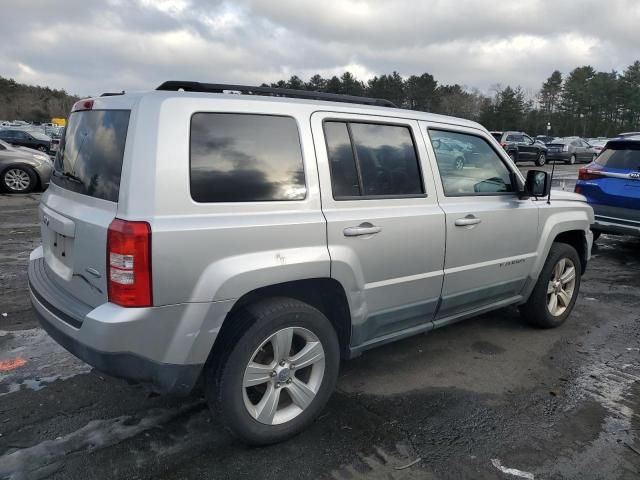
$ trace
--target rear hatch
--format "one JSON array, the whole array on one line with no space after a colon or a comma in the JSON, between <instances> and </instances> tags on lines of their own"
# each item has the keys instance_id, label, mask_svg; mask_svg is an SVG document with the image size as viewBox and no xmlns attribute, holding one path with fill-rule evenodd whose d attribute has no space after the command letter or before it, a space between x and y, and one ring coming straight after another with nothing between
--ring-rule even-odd
<instances>
[{"instance_id":1,"label":"rear hatch","mask_svg":"<svg viewBox=\"0 0 640 480\"><path fill-rule=\"evenodd\" d=\"M108 227L116 215L125 145L129 122L130 110L83 110L72 112L55 160L51 181L52 185L43 196L40 207L41 231L46 273L50 279L82 302L95 307L108 301L106 270L106 248Z\"/></svg>"},{"instance_id":2,"label":"rear hatch","mask_svg":"<svg viewBox=\"0 0 640 480\"><path fill-rule=\"evenodd\" d=\"M617 141L610 141L594 162L581 170L579 176L582 181L580 185L580 190L592 203L609 205L615 207L640 210L640 141L630 141L621 140Z\"/></svg>"}]
</instances>

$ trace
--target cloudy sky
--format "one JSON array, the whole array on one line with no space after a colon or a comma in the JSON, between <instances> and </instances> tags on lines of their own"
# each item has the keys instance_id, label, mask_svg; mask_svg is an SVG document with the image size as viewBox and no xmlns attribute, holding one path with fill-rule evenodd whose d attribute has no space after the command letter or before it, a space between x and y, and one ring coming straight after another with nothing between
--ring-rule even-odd
<instances>
[{"instance_id":1,"label":"cloudy sky","mask_svg":"<svg viewBox=\"0 0 640 480\"><path fill-rule=\"evenodd\" d=\"M4 0L0 22L0 75L31 84L47 85L85 96L105 91L150 89L169 79L256 84L287 78L294 74L306 79L316 72L328 76L349 70L364 81L374 75L398 70L403 76L431 72L441 83L457 83L487 91L495 83L519 85L534 91L555 68L565 72L587 63L600 70L620 70L640 56L640 0L392 0L261 0L211 1L197 0Z\"/></svg>"}]
</instances>

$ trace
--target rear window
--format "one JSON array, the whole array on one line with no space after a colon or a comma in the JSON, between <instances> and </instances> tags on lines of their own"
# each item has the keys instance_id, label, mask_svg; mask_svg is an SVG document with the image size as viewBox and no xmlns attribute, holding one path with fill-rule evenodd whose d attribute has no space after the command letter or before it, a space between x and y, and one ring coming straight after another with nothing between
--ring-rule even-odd
<instances>
[{"instance_id":1,"label":"rear window","mask_svg":"<svg viewBox=\"0 0 640 480\"><path fill-rule=\"evenodd\" d=\"M291 117L267 115L216 113L197 113L192 116L190 145L191 191L192 198L199 202L238 202L303 200L306 196L306 189L301 147L296 121Z\"/></svg>"},{"instance_id":2,"label":"rear window","mask_svg":"<svg viewBox=\"0 0 640 480\"><path fill-rule=\"evenodd\" d=\"M605 167L624 170L640 170L640 142L609 142L605 148L596 159L596 163Z\"/></svg>"},{"instance_id":3,"label":"rear window","mask_svg":"<svg viewBox=\"0 0 640 480\"><path fill-rule=\"evenodd\" d=\"M503 134L501 133L492 133L492 136L499 142L501 141Z\"/></svg>"},{"instance_id":4,"label":"rear window","mask_svg":"<svg viewBox=\"0 0 640 480\"><path fill-rule=\"evenodd\" d=\"M128 110L91 110L71 113L55 162L52 182L66 189L82 194L114 202L118 201L123 158L130 113Z\"/></svg>"}]
</instances>

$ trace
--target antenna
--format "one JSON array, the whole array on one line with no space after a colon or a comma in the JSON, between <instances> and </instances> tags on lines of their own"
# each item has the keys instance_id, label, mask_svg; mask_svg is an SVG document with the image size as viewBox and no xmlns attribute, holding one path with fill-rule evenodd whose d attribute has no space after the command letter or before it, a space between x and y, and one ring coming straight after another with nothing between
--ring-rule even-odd
<instances>
[{"instance_id":1,"label":"antenna","mask_svg":"<svg viewBox=\"0 0 640 480\"><path fill-rule=\"evenodd\" d=\"M552 186L553 178L555 167L555 161L553 161L552 166L551 176L550 181L549 191L548 195L547 204L550 204L551 190Z\"/></svg>"}]
</instances>

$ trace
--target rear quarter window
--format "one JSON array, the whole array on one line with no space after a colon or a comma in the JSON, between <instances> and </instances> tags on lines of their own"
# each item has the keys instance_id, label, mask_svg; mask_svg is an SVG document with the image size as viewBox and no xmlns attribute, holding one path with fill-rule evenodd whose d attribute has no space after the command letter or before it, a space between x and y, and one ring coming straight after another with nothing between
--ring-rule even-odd
<instances>
[{"instance_id":1,"label":"rear quarter window","mask_svg":"<svg viewBox=\"0 0 640 480\"><path fill-rule=\"evenodd\" d=\"M198 202L240 202L302 200L307 196L299 132L296 122L292 117L269 115L221 113L195 113L191 120L190 151L190 185L192 198Z\"/></svg>"}]
</instances>

